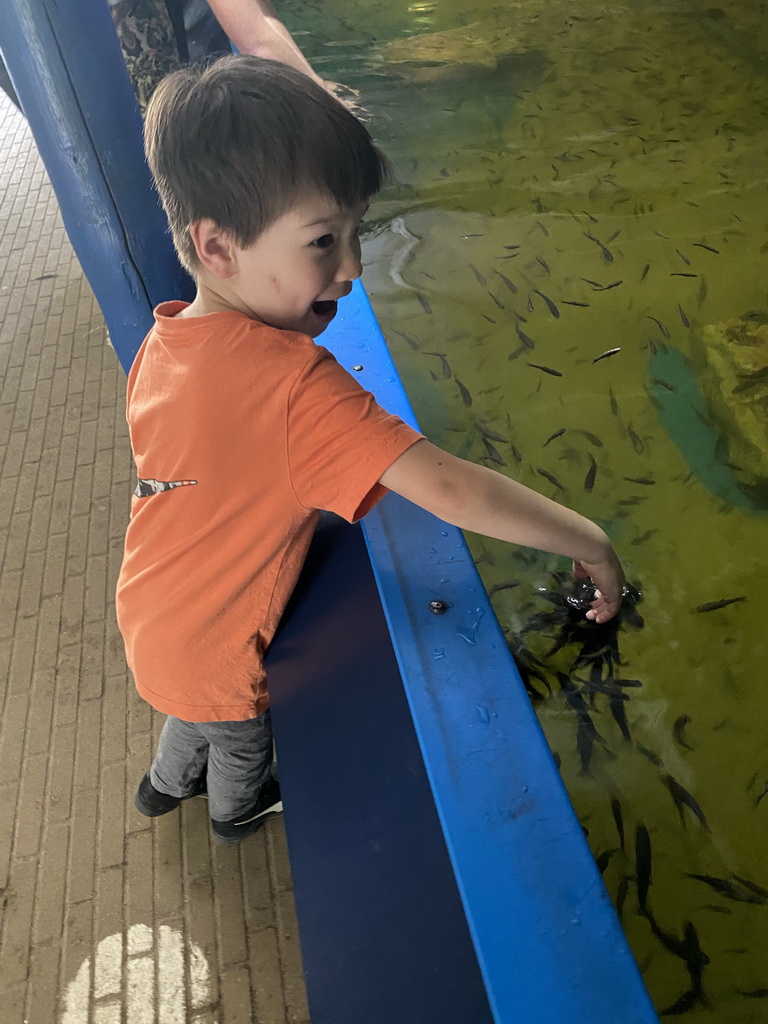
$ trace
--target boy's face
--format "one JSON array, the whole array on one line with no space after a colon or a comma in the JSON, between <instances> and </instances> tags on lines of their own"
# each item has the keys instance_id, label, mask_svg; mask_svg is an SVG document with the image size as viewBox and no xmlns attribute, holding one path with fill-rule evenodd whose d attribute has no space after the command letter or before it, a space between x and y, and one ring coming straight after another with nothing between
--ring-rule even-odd
<instances>
[{"instance_id":1,"label":"boy's face","mask_svg":"<svg viewBox=\"0 0 768 1024\"><path fill-rule=\"evenodd\" d=\"M241 311L274 327L298 331L315 338L326 329L336 314L336 301L350 293L353 280L360 276L362 269L358 231L368 204L364 201L341 210L333 200L315 194L298 204L277 220L249 248L235 248L236 271L228 281Z\"/></svg>"}]
</instances>

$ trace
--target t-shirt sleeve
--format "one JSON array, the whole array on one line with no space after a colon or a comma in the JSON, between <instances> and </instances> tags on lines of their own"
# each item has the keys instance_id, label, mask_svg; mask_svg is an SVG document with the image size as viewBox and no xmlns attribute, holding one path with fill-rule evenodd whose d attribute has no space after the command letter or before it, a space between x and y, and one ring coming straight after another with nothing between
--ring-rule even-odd
<instances>
[{"instance_id":1,"label":"t-shirt sleeve","mask_svg":"<svg viewBox=\"0 0 768 1024\"><path fill-rule=\"evenodd\" d=\"M398 417L385 411L334 358L326 349L319 346L292 387L288 410L288 455L292 484L298 500L307 508L331 511L352 522L364 516L387 491L378 482L380 477L402 453L423 437Z\"/></svg>"}]
</instances>

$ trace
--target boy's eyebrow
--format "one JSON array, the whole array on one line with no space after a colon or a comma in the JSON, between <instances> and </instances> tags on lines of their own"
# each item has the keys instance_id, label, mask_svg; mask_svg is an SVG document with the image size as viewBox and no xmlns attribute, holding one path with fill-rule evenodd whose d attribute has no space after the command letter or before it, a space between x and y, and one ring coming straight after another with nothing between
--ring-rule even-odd
<instances>
[{"instance_id":1,"label":"boy's eyebrow","mask_svg":"<svg viewBox=\"0 0 768 1024\"><path fill-rule=\"evenodd\" d=\"M311 222L306 223L301 227L308 228L329 223L343 214L337 213L321 217ZM370 208L370 204L367 204L361 216L365 216Z\"/></svg>"}]
</instances>

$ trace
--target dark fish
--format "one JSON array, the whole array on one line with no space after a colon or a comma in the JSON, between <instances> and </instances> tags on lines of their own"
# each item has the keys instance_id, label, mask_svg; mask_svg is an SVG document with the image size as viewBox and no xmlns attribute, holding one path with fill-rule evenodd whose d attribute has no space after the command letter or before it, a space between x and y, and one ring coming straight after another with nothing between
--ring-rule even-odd
<instances>
[{"instance_id":1,"label":"dark fish","mask_svg":"<svg viewBox=\"0 0 768 1024\"><path fill-rule=\"evenodd\" d=\"M552 485L561 490L565 490L564 486L559 481L555 476L544 469L536 466L536 472L549 481Z\"/></svg>"},{"instance_id":2,"label":"dark fish","mask_svg":"<svg viewBox=\"0 0 768 1024\"><path fill-rule=\"evenodd\" d=\"M643 269L640 280L642 282L646 277L648 273L650 268L650 264L646 264Z\"/></svg>"},{"instance_id":3,"label":"dark fish","mask_svg":"<svg viewBox=\"0 0 768 1024\"><path fill-rule=\"evenodd\" d=\"M546 261L540 256L536 256L536 260L542 267L545 271L548 276L550 273L550 269Z\"/></svg>"},{"instance_id":4,"label":"dark fish","mask_svg":"<svg viewBox=\"0 0 768 1024\"><path fill-rule=\"evenodd\" d=\"M527 304L526 304L528 312L534 312L534 306L532 297L529 293L527 301Z\"/></svg>"},{"instance_id":5,"label":"dark fish","mask_svg":"<svg viewBox=\"0 0 768 1024\"><path fill-rule=\"evenodd\" d=\"M664 380L656 378L652 378L651 382L660 386L673 393L677 391L676 386Z\"/></svg>"},{"instance_id":6,"label":"dark fish","mask_svg":"<svg viewBox=\"0 0 768 1024\"><path fill-rule=\"evenodd\" d=\"M564 300L561 300L562 303L571 306L581 307L588 308L590 304L585 302Z\"/></svg>"},{"instance_id":7,"label":"dark fish","mask_svg":"<svg viewBox=\"0 0 768 1024\"><path fill-rule=\"evenodd\" d=\"M505 244L504 249L509 250L517 250L521 248L520 244L516 244L514 245L506 245Z\"/></svg>"},{"instance_id":8,"label":"dark fish","mask_svg":"<svg viewBox=\"0 0 768 1024\"><path fill-rule=\"evenodd\" d=\"M487 437L483 437L482 440L489 457L497 464L505 467L507 464L493 444Z\"/></svg>"},{"instance_id":9,"label":"dark fish","mask_svg":"<svg viewBox=\"0 0 768 1024\"><path fill-rule=\"evenodd\" d=\"M749 998L768 998L768 988L761 989L757 989L749 991L737 990L739 995Z\"/></svg>"},{"instance_id":10,"label":"dark fish","mask_svg":"<svg viewBox=\"0 0 768 1024\"><path fill-rule=\"evenodd\" d=\"M448 171L446 168L442 168L440 171L441 176L444 177L448 177L450 176Z\"/></svg>"},{"instance_id":11,"label":"dark fish","mask_svg":"<svg viewBox=\"0 0 768 1024\"><path fill-rule=\"evenodd\" d=\"M609 387L609 394L610 406L612 414L617 417L619 416L619 409L617 401L614 394Z\"/></svg>"},{"instance_id":12,"label":"dark fish","mask_svg":"<svg viewBox=\"0 0 768 1024\"><path fill-rule=\"evenodd\" d=\"M412 336L403 331L402 331L393 328L393 332L405 340L408 345L414 350L418 350L420 346L418 340Z\"/></svg>"},{"instance_id":13,"label":"dark fish","mask_svg":"<svg viewBox=\"0 0 768 1024\"><path fill-rule=\"evenodd\" d=\"M520 581L516 580L511 580L497 584L496 584L488 590L488 596L491 597L500 592L517 587Z\"/></svg>"},{"instance_id":14,"label":"dark fish","mask_svg":"<svg viewBox=\"0 0 768 1024\"><path fill-rule=\"evenodd\" d=\"M588 457L590 461L590 466L587 472L584 482L584 488L588 493L592 492L595 483L597 471L597 463L589 452Z\"/></svg>"},{"instance_id":15,"label":"dark fish","mask_svg":"<svg viewBox=\"0 0 768 1024\"><path fill-rule=\"evenodd\" d=\"M678 254L685 265L689 265L690 267L690 260L678 249L676 249L677 254Z\"/></svg>"},{"instance_id":16,"label":"dark fish","mask_svg":"<svg viewBox=\"0 0 768 1024\"><path fill-rule=\"evenodd\" d=\"M488 293L489 295L497 306L497 307L501 309L505 309L504 304L492 293L489 290Z\"/></svg>"},{"instance_id":17,"label":"dark fish","mask_svg":"<svg viewBox=\"0 0 768 1024\"><path fill-rule=\"evenodd\" d=\"M648 748L637 743L637 750L653 764L658 767L662 767L663 763L660 757Z\"/></svg>"},{"instance_id":18,"label":"dark fish","mask_svg":"<svg viewBox=\"0 0 768 1024\"><path fill-rule=\"evenodd\" d=\"M595 289L597 291L607 291L619 286L623 283L623 280L617 280L602 287Z\"/></svg>"},{"instance_id":19,"label":"dark fish","mask_svg":"<svg viewBox=\"0 0 768 1024\"><path fill-rule=\"evenodd\" d=\"M502 281L507 288L515 295L518 291L517 286L509 279L498 271L496 270L495 272Z\"/></svg>"},{"instance_id":20,"label":"dark fish","mask_svg":"<svg viewBox=\"0 0 768 1024\"><path fill-rule=\"evenodd\" d=\"M643 534L632 540L631 543L634 547L644 543L657 533L658 533L658 529L654 528L647 531Z\"/></svg>"},{"instance_id":21,"label":"dark fish","mask_svg":"<svg viewBox=\"0 0 768 1024\"><path fill-rule=\"evenodd\" d=\"M32 280L37 281L42 281L56 278L59 275L56 273L47 273L49 274L44 274L33 278Z\"/></svg>"},{"instance_id":22,"label":"dark fish","mask_svg":"<svg viewBox=\"0 0 768 1024\"><path fill-rule=\"evenodd\" d=\"M510 443L510 450L513 457L518 463L522 463L522 456L521 454L514 444Z\"/></svg>"},{"instance_id":23,"label":"dark fish","mask_svg":"<svg viewBox=\"0 0 768 1024\"><path fill-rule=\"evenodd\" d=\"M599 283L589 279L582 278L582 280L589 284L596 289L601 289L604 287Z\"/></svg>"},{"instance_id":24,"label":"dark fish","mask_svg":"<svg viewBox=\"0 0 768 1024\"><path fill-rule=\"evenodd\" d=\"M650 839L648 831L642 824L636 827L635 840L635 857L637 877L638 901L641 908L645 909L650 885L652 881L652 859Z\"/></svg>"},{"instance_id":25,"label":"dark fish","mask_svg":"<svg viewBox=\"0 0 768 1024\"><path fill-rule=\"evenodd\" d=\"M522 343L527 349L532 350L535 346L534 341L521 330L517 323L515 329L518 337Z\"/></svg>"},{"instance_id":26,"label":"dark fish","mask_svg":"<svg viewBox=\"0 0 768 1024\"><path fill-rule=\"evenodd\" d=\"M508 443L508 438L504 437L504 436L483 424L478 423L478 427L482 435L493 441L504 443Z\"/></svg>"},{"instance_id":27,"label":"dark fish","mask_svg":"<svg viewBox=\"0 0 768 1024\"><path fill-rule=\"evenodd\" d=\"M487 283L486 279L483 275L474 265L470 263L469 266L473 273L477 281L484 287L486 287Z\"/></svg>"},{"instance_id":28,"label":"dark fish","mask_svg":"<svg viewBox=\"0 0 768 1024\"><path fill-rule=\"evenodd\" d=\"M616 239L621 233L621 229L618 229L612 233L606 240L606 244L607 244Z\"/></svg>"},{"instance_id":29,"label":"dark fish","mask_svg":"<svg viewBox=\"0 0 768 1024\"><path fill-rule=\"evenodd\" d=\"M447 379L451 377L451 369L445 354L433 351L425 352L423 354L434 356L440 359L442 372L443 377Z\"/></svg>"},{"instance_id":30,"label":"dark fish","mask_svg":"<svg viewBox=\"0 0 768 1024\"><path fill-rule=\"evenodd\" d=\"M595 857L595 862L600 874L603 875L607 869L612 856L616 851L612 849L609 849L600 854Z\"/></svg>"},{"instance_id":31,"label":"dark fish","mask_svg":"<svg viewBox=\"0 0 768 1024\"><path fill-rule=\"evenodd\" d=\"M680 784L670 775L665 775L664 781L672 796L678 811L681 823L685 828L685 820L683 812L684 807L688 807L695 815L706 830L709 831L708 823L700 806L693 796Z\"/></svg>"},{"instance_id":32,"label":"dark fish","mask_svg":"<svg viewBox=\"0 0 768 1024\"><path fill-rule=\"evenodd\" d=\"M746 596L733 597L735 598L722 599L718 601L705 603L696 607L694 611L699 613L719 610L729 605L742 602L746 600Z\"/></svg>"},{"instance_id":33,"label":"dark fish","mask_svg":"<svg viewBox=\"0 0 768 1024\"><path fill-rule=\"evenodd\" d=\"M683 736L683 731L691 719L686 713L678 717L674 722L672 731L675 741L682 747L687 750L691 751L692 749Z\"/></svg>"},{"instance_id":34,"label":"dark fish","mask_svg":"<svg viewBox=\"0 0 768 1024\"><path fill-rule=\"evenodd\" d=\"M644 443L638 434L634 430L630 423L627 426L627 433L631 440L635 451L638 454L642 454L644 450Z\"/></svg>"},{"instance_id":35,"label":"dark fish","mask_svg":"<svg viewBox=\"0 0 768 1024\"><path fill-rule=\"evenodd\" d=\"M605 351L593 359L593 364L603 359L607 358L616 354L621 351L621 347L616 347Z\"/></svg>"},{"instance_id":36,"label":"dark fish","mask_svg":"<svg viewBox=\"0 0 768 1024\"><path fill-rule=\"evenodd\" d=\"M430 304L426 297L421 293L417 292L416 294L419 301L425 313L430 314L432 313L432 309Z\"/></svg>"},{"instance_id":37,"label":"dark fish","mask_svg":"<svg viewBox=\"0 0 768 1024\"><path fill-rule=\"evenodd\" d=\"M702 278L700 287L697 296L697 304L700 308L705 300L707 296L707 286L705 280Z\"/></svg>"},{"instance_id":38,"label":"dark fish","mask_svg":"<svg viewBox=\"0 0 768 1024\"><path fill-rule=\"evenodd\" d=\"M666 339L670 339L670 334L668 330L664 324L660 320L653 316L646 317L652 319L656 323L660 330L662 334Z\"/></svg>"},{"instance_id":39,"label":"dark fish","mask_svg":"<svg viewBox=\"0 0 768 1024\"><path fill-rule=\"evenodd\" d=\"M631 880L630 876L623 876L620 881L617 891L616 900L616 910L619 917L621 919Z\"/></svg>"},{"instance_id":40,"label":"dark fish","mask_svg":"<svg viewBox=\"0 0 768 1024\"><path fill-rule=\"evenodd\" d=\"M764 895L756 892L754 884L744 885L744 880L732 881L713 876L692 873L688 873L687 877L703 882L721 895L736 902L740 902L758 905L768 905L768 894L763 890Z\"/></svg>"},{"instance_id":41,"label":"dark fish","mask_svg":"<svg viewBox=\"0 0 768 1024\"><path fill-rule=\"evenodd\" d=\"M580 434L587 439L590 443L596 447L601 448L603 447L603 443L599 437L587 430L582 430L576 429L571 432Z\"/></svg>"},{"instance_id":42,"label":"dark fish","mask_svg":"<svg viewBox=\"0 0 768 1024\"><path fill-rule=\"evenodd\" d=\"M538 369L550 375L561 377L564 375L558 370L542 365L528 363L527 366Z\"/></svg>"},{"instance_id":43,"label":"dark fish","mask_svg":"<svg viewBox=\"0 0 768 1024\"><path fill-rule=\"evenodd\" d=\"M647 499L645 496L631 496L626 499L622 499L617 501L617 505L623 506L627 506L632 507L637 506Z\"/></svg>"},{"instance_id":44,"label":"dark fish","mask_svg":"<svg viewBox=\"0 0 768 1024\"><path fill-rule=\"evenodd\" d=\"M680 304L678 304L678 309L680 317L684 327L690 327L690 323L686 314L684 310Z\"/></svg>"},{"instance_id":45,"label":"dark fish","mask_svg":"<svg viewBox=\"0 0 768 1024\"><path fill-rule=\"evenodd\" d=\"M702 248L712 253L716 254L720 254L719 250L711 246L704 243L691 243L694 245Z\"/></svg>"},{"instance_id":46,"label":"dark fish","mask_svg":"<svg viewBox=\"0 0 768 1024\"><path fill-rule=\"evenodd\" d=\"M545 237L549 237L549 233L545 225L538 221L535 221L536 225L538 226L542 233Z\"/></svg>"},{"instance_id":47,"label":"dark fish","mask_svg":"<svg viewBox=\"0 0 768 1024\"><path fill-rule=\"evenodd\" d=\"M625 477L624 479L629 482L638 483L636 484L648 486L656 483L652 478L648 477L632 478Z\"/></svg>"},{"instance_id":48,"label":"dark fish","mask_svg":"<svg viewBox=\"0 0 768 1024\"><path fill-rule=\"evenodd\" d=\"M497 321L484 313L481 313L481 316L488 322L492 324L496 324Z\"/></svg>"},{"instance_id":49,"label":"dark fish","mask_svg":"<svg viewBox=\"0 0 768 1024\"><path fill-rule=\"evenodd\" d=\"M602 242L590 233L584 232L585 237L596 243L601 250L602 258L608 263L613 263L613 255Z\"/></svg>"},{"instance_id":50,"label":"dark fish","mask_svg":"<svg viewBox=\"0 0 768 1024\"><path fill-rule=\"evenodd\" d=\"M692 273L680 272L676 272L669 275L672 276L687 278L697 278L699 275Z\"/></svg>"},{"instance_id":51,"label":"dark fish","mask_svg":"<svg viewBox=\"0 0 768 1024\"><path fill-rule=\"evenodd\" d=\"M458 378L454 378L460 393L463 402L465 406L472 406L472 398L470 393L466 387Z\"/></svg>"},{"instance_id":52,"label":"dark fish","mask_svg":"<svg viewBox=\"0 0 768 1024\"><path fill-rule=\"evenodd\" d=\"M613 717L620 729L625 740L631 741L631 737L625 711L625 703L627 696L623 694L618 694L609 697L609 708Z\"/></svg>"},{"instance_id":53,"label":"dark fish","mask_svg":"<svg viewBox=\"0 0 768 1024\"><path fill-rule=\"evenodd\" d=\"M565 433L566 428L561 428L552 434L548 438L544 443L542 447L546 447L550 442L561 436Z\"/></svg>"},{"instance_id":54,"label":"dark fish","mask_svg":"<svg viewBox=\"0 0 768 1024\"><path fill-rule=\"evenodd\" d=\"M557 319L561 316L558 309L554 302L546 295L537 289L535 289L535 293L539 295L543 300L552 316Z\"/></svg>"},{"instance_id":55,"label":"dark fish","mask_svg":"<svg viewBox=\"0 0 768 1024\"><path fill-rule=\"evenodd\" d=\"M621 848L623 851L625 843L625 837L623 819L623 815L621 805L618 799L614 797L611 801L611 809L616 826Z\"/></svg>"}]
</instances>

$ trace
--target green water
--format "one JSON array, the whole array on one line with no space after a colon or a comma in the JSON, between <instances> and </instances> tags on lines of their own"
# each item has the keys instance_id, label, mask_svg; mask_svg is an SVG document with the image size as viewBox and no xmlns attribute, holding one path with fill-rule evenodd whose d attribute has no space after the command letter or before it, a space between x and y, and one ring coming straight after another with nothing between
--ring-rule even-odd
<instances>
[{"instance_id":1,"label":"green water","mask_svg":"<svg viewBox=\"0 0 768 1024\"><path fill-rule=\"evenodd\" d=\"M556 671L567 672L577 651L565 648L546 661L554 693L536 699L540 722L562 762L563 777L610 890L656 1006L685 1012L688 1020L735 1024L768 1021L768 823L768 718L764 583L768 561L768 514L739 488L722 426L706 407L700 375L702 330L754 310L768 311L766 236L768 217L768 6L764 3L575 3L558 0L476 5L469 13L458 3L327 2L293 7L285 16L320 73L360 89L374 132L395 165L398 185L374 203L365 251L365 283L422 426L431 439L461 456L488 463L604 524L643 593L644 630L621 632L622 676L642 681L625 706L631 741L626 741L603 699L595 700L593 719L604 740L584 774L576 749L577 720L554 680ZM534 613L550 609L539 594L563 562L475 537L468 539L487 588L519 580L493 597L497 618L512 637ZM650 834L652 873L647 899L657 930L640 910L635 836L640 825ZM660 932L680 943L690 922L703 952L700 990ZM665 777L685 787L701 808L707 826L688 808L677 811ZM700 605L742 595L747 599L716 611L695 612ZM527 638L532 649L544 659L552 635ZM730 882L730 895L689 876L696 874ZM622 848L610 802L620 802L625 840ZM593 490L584 489L591 455L598 467ZM595 363L594 357L617 346L621 352ZM536 344L532 351L521 346L519 331ZM560 377L531 367L531 362L558 370ZM537 470L556 476L560 490Z\"/></svg>"}]
</instances>

